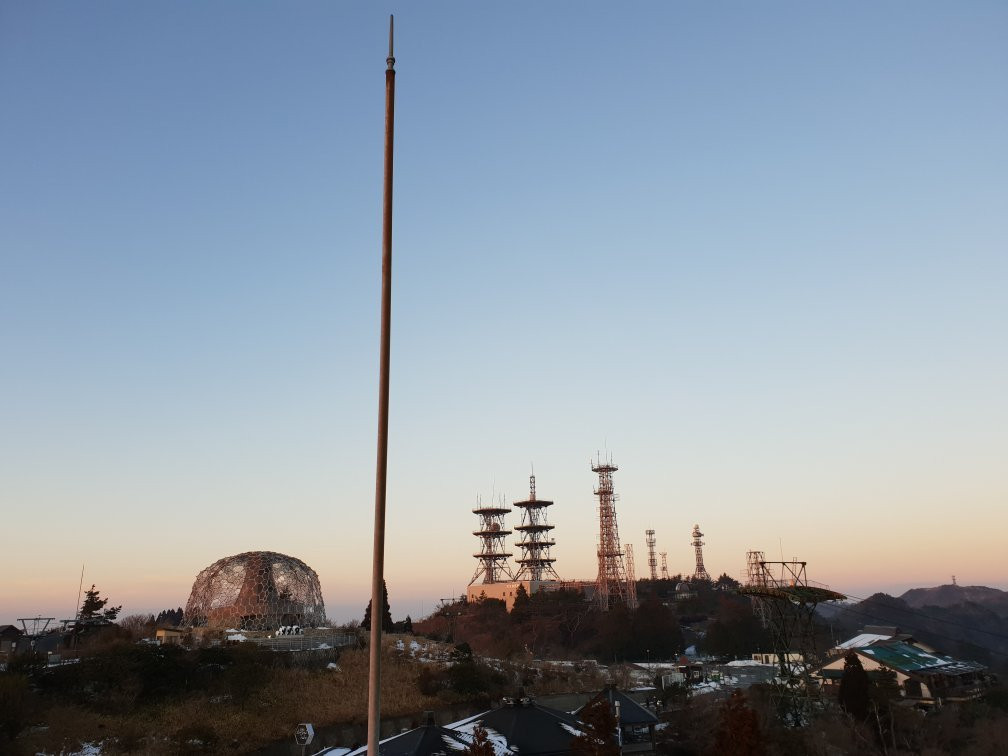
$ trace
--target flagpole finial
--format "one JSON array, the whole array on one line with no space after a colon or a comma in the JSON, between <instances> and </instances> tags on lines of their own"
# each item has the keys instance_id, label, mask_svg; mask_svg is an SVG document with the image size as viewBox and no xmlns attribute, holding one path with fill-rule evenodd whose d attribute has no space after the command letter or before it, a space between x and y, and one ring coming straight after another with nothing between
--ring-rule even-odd
<instances>
[{"instance_id":1,"label":"flagpole finial","mask_svg":"<svg viewBox=\"0 0 1008 756\"><path fill-rule=\"evenodd\" d=\"M394 16L390 13L389 38L389 51L387 61L388 70L394 70L395 59L393 53L394 23Z\"/></svg>"}]
</instances>

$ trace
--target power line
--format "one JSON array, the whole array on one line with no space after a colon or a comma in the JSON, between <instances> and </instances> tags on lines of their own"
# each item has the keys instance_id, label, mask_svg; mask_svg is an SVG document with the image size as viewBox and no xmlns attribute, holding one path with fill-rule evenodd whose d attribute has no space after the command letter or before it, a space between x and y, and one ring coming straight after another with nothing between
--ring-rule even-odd
<instances>
[{"instance_id":1,"label":"power line","mask_svg":"<svg viewBox=\"0 0 1008 756\"><path fill-rule=\"evenodd\" d=\"M975 632L990 635L1001 640L1008 641L1008 635L986 630L953 620L934 616L925 613L919 610L908 607L893 606L887 604L885 608L890 609L908 614L919 616L932 621L939 622L963 628ZM868 601L869 599L846 594L849 598L854 599L860 602ZM853 607L844 607L850 609Z\"/></svg>"},{"instance_id":2,"label":"power line","mask_svg":"<svg viewBox=\"0 0 1008 756\"><path fill-rule=\"evenodd\" d=\"M965 639L952 637L936 631L930 630L928 634L946 641L950 641L954 643L969 643L987 652L992 655L1008 659L1008 653L997 650L988 646L981 645ZM857 609L856 606L843 607L845 611L856 614L869 619L877 619L877 615L873 614ZM921 615L927 617L928 615Z\"/></svg>"}]
</instances>

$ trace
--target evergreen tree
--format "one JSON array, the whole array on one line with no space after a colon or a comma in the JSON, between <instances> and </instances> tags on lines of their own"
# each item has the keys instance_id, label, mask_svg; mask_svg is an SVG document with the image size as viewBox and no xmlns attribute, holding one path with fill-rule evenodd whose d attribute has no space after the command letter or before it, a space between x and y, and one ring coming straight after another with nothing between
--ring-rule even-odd
<instances>
[{"instance_id":1,"label":"evergreen tree","mask_svg":"<svg viewBox=\"0 0 1008 756\"><path fill-rule=\"evenodd\" d=\"M726 573L722 573L722 575L718 577L714 583L714 587L723 590L733 590L739 588L740 583Z\"/></svg>"},{"instance_id":2,"label":"evergreen tree","mask_svg":"<svg viewBox=\"0 0 1008 756\"><path fill-rule=\"evenodd\" d=\"M114 621L122 607L118 606L106 608L109 598L100 598L100 593L93 584L90 590L85 592L85 598L79 613L79 624L108 624Z\"/></svg>"},{"instance_id":3,"label":"evergreen tree","mask_svg":"<svg viewBox=\"0 0 1008 756\"><path fill-rule=\"evenodd\" d=\"M868 675L855 652L849 651L844 659L844 669L839 686L838 699L841 708L857 720L862 721L866 718L869 708L869 701L870 681Z\"/></svg>"},{"instance_id":4,"label":"evergreen tree","mask_svg":"<svg viewBox=\"0 0 1008 756\"><path fill-rule=\"evenodd\" d=\"M394 631L394 624L392 620L388 598L387 587L383 579L382 593L383 601L382 633L390 633ZM364 619L361 621L361 627L367 630L371 630L372 612L372 603L370 600L366 608Z\"/></svg>"},{"instance_id":5,"label":"evergreen tree","mask_svg":"<svg viewBox=\"0 0 1008 756\"><path fill-rule=\"evenodd\" d=\"M608 697L600 696L587 703L578 716L582 723L582 732L572 740L570 745L571 753L580 756L618 756L620 749L616 736L618 723L610 707Z\"/></svg>"}]
</instances>

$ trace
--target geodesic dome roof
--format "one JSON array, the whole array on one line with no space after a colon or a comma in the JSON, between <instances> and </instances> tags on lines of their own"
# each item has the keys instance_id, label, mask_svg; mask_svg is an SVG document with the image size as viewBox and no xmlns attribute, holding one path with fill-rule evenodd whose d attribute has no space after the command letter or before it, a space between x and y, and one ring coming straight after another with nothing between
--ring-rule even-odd
<instances>
[{"instance_id":1,"label":"geodesic dome roof","mask_svg":"<svg viewBox=\"0 0 1008 756\"><path fill-rule=\"evenodd\" d=\"M201 571L196 578L185 611L185 625L226 629L273 630L286 625L313 627L324 625L326 621L324 605L317 573L299 559L275 552L254 551L223 558Z\"/></svg>"}]
</instances>

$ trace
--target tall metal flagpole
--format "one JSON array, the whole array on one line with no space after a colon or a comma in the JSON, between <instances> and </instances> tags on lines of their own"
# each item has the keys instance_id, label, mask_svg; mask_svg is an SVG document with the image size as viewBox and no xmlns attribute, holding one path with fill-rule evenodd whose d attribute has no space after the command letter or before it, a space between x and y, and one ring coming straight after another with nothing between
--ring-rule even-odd
<instances>
[{"instance_id":1,"label":"tall metal flagpole","mask_svg":"<svg viewBox=\"0 0 1008 756\"><path fill-rule=\"evenodd\" d=\"M382 281L380 359L379 408L377 456L371 606L368 731L368 755L377 756L380 736L381 650L382 621L384 617L383 575L387 469L391 292L391 262L392 199L394 112L395 76L393 50L393 18L390 14L389 43L386 76L386 109L384 155L383 233L382 242Z\"/></svg>"}]
</instances>

